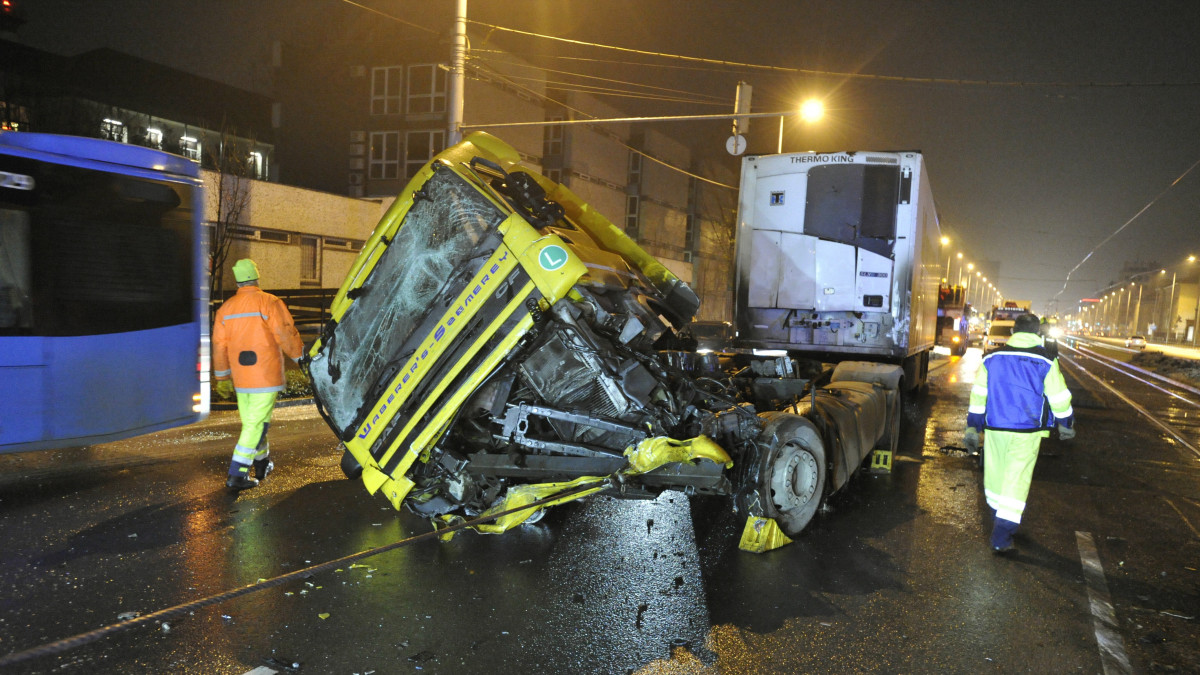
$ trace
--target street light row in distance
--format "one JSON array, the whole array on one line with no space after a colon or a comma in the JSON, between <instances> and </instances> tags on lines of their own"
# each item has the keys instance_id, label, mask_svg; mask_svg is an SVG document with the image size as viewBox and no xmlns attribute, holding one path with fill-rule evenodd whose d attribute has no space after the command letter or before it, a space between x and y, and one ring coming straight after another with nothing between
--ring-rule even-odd
<instances>
[{"instance_id":1,"label":"street light row in distance","mask_svg":"<svg viewBox=\"0 0 1200 675\"><path fill-rule=\"evenodd\" d=\"M973 271L977 281L976 285L978 302L976 306L988 304L997 305L1003 301L1003 296L999 289L983 275L981 271L976 271L974 263L964 260L962 251L952 254L947 250L947 259L945 275L942 279L943 284L950 284L951 261L958 259L958 277L956 285L965 287L967 296L967 301L970 302L971 288L971 275ZM947 236L942 236L940 242L943 247L948 246L952 239ZM967 271L965 286L963 278L963 272L964 262Z\"/></svg>"}]
</instances>

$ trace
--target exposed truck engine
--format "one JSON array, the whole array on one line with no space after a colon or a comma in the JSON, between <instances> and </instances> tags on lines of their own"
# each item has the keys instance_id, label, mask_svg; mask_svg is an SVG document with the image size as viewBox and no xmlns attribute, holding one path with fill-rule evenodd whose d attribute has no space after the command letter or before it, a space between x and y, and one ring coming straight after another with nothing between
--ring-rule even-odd
<instances>
[{"instance_id":1,"label":"exposed truck engine","mask_svg":"<svg viewBox=\"0 0 1200 675\"><path fill-rule=\"evenodd\" d=\"M372 233L331 306L332 318L305 359L320 412L344 444L343 471L399 508L403 504L438 523L481 514L498 514L576 486L595 486L569 498L598 493L649 499L668 489L727 498L746 521L741 546L759 552L782 545L805 528L826 496L845 485L874 449L894 450L898 436L901 369L894 365L848 361L835 368L807 368L790 357L751 360L674 349L700 304L688 286L565 187L521 166L518 152L490 135L477 133L435 157L410 183ZM540 512L531 508L476 527L479 531L503 532Z\"/></svg>"}]
</instances>

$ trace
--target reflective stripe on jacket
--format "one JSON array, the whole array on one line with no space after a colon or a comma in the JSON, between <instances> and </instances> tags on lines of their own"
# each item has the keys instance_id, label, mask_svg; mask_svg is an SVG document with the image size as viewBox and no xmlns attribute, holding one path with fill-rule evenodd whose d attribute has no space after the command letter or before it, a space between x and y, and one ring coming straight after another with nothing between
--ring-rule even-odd
<instances>
[{"instance_id":1,"label":"reflective stripe on jacket","mask_svg":"<svg viewBox=\"0 0 1200 675\"><path fill-rule=\"evenodd\" d=\"M212 332L213 356L213 375L217 380L232 376L236 390L245 393L262 393L282 390L285 385L283 353L293 359L299 359L303 352L303 343L286 306L279 298L254 286L243 286L221 306L216 315Z\"/></svg>"},{"instance_id":2,"label":"reflective stripe on jacket","mask_svg":"<svg viewBox=\"0 0 1200 675\"><path fill-rule=\"evenodd\" d=\"M990 429L1019 432L1035 432L1049 430L1056 423L1069 427L1073 425L1073 410L1071 406L1071 396L1056 360L1049 356L1040 337L1031 333L1015 333L1006 345L985 357L976 375L970 398L968 413L968 425Z\"/></svg>"}]
</instances>

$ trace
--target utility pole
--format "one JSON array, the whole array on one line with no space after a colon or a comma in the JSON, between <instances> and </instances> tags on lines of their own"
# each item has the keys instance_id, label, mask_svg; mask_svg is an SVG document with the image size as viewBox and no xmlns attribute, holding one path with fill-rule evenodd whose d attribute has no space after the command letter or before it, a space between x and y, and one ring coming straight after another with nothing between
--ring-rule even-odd
<instances>
[{"instance_id":1,"label":"utility pole","mask_svg":"<svg viewBox=\"0 0 1200 675\"><path fill-rule=\"evenodd\" d=\"M465 59L467 48L466 26L467 0L456 0L455 31L453 41L452 63L449 78L447 147L457 144L462 140L462 132L464 105Z\"/></svg>"}]
</instances>

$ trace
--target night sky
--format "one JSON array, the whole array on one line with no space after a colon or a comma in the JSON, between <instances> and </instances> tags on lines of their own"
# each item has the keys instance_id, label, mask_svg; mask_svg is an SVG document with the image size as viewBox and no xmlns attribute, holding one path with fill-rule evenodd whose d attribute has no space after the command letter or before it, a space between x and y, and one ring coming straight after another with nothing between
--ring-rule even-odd
<instances>
[{"instance_id":1,"label":"night sky","mask_svg":"<svg viewBox=\"0 0 1200 675\"><path fill-rule=\"evenodd\" d=\"M887 1L873 0L728 2L708 0L470 0L468 17L476 22L633 49L829 73L821 76L733 66L707 66L544 40L470 26L473 49L494 44L546 67L676 90L677 101L606 98L633 114L712 114L731 110L737 80L754 85L754 112L779 111L813 95L825 100L827 117L811 126L788 120L783 150L922 150L926 155L944 233L955 239L949 247L984 265L1006 297L1033 300L1035 310L1071 311L1080 298L1094 296L1119 277L1126 262L1169 267L1200 251L1200 167L1170 186L1200 159L1200 1ZM25 44L69 55L104 45L243 88L270 93L270 44L302 26L325 25L330 31L364 9L336 0L23 0L28 20L16 37ZM454 0L355 0L415 24L449 32ZM697 153L722 157L728 122L692 122L672 127L676 136L694 139ZM775 152L778 120L753 121L750 152ZM905 82L855 78L854 74L908 78ZM416 30L394 21L398 36ZM1142 210L1120 233L1100 245Z\"/></svg>"}]
</instances>

